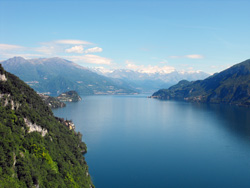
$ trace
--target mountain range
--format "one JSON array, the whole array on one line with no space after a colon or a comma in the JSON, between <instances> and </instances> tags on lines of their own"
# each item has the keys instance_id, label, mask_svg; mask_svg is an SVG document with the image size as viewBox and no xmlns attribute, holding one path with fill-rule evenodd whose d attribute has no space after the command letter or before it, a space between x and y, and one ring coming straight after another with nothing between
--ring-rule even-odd
<instances>
[{"instance_id":1,"label":"mountain range","mask_svg":"<svg viewBox=\"0 0 250 188\"><path fill-rule=\"evenodd\" d=\"M40 93L47 93L54 96L67 91L74 90L81 94L132 94L136 92L124 83L122 82L116 82L111 79L93 72L70 61L64 59L58 58L50 58L28 59L28 60L21 57L15 57L9 59L5 61L0 62L5 69L6 70L14 74L31 86L35 90Z\"/></svg>"},{"instance_id":2,"label":"mountain range","mask_svg":"<svg viewBox=\"0 0 250 188\"><path fill-rule=\"evenodd\" d=\"M171 72L157 71L153 73L148 73L138 70L137 71L128 69L104 70L100 68L95 68L89 69L67 60L58 57L52 58L25 59L21 57L15 57L4 61L0 62L6 70L16 75L23 80L39 93L45 93L54 96L67 91L74 90L81 94L124 94L147 93L151 93L161 88L167 88L177 83L181 80L185 79L190 81L200 79L204 79L210 75L200 71L184 72L173 71Z\"/></svg>"},{"instance_id":3,"label":"mountain range","mask_svg":"<svg viewBox=\"0 0 250 188\"><path fill-rule=\"evenodd\" d=\"M173 86L168 89L162 89L156 92L152 96L153 98L166 99L173 99L191 101L195 102L210 103L221 103L242 105L250 106L250 59L235 65L219 73L213 75L207 78L207 79L189 82L190 81L180 81L178 84Z\"/></svg>"},{"instance_id":4,"label":"mountain range","mask_svg":"<svg viewBox=\"0 0 250 188\"><path fill-rule=\"evenodd\" d=\"M145 93L152 93L156 90L160 89L161 88L167 88L177 83L181 80L185 79L190 81L207 78L210 75L204 72L200 71L191 71L187 72L181 71L176 71L176 70L169 72L160 71L156 71L149 73L142 70L119 69L112 70L108 70L101 68L93 68L95 69L91 69L99 74L106 76L110 78L119 79L125 81L130 87L134 88L140 92Z\"/></svg>"}]
</instances>

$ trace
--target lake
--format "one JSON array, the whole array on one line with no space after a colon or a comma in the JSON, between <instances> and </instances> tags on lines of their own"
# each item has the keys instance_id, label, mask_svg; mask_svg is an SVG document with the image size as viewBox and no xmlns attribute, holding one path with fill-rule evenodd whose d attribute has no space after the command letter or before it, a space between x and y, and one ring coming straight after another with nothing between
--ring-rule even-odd
<instances>
[{"instance_id":1,"label":"lake","mask_svg":"<svg viewBox=\"0 0 250 188\"><path fill-rule=\"evenodd\" d=\"M203 188L227 188L232 187L239 188L250 187L250 109L248 108L226 105L220 105L198 104L176 101L164 101L148 98L142 95L136 95L134 96L82 96L83 101L75 103L67 103L67 107L53 110L55 116L72 119L76 126L76 130L82 132L84 142L87 144L88 152L85 156L94 183L97 188L128 188L132 187L143 188L176 188L192 187Z\"/></svg>"}]
</instances>

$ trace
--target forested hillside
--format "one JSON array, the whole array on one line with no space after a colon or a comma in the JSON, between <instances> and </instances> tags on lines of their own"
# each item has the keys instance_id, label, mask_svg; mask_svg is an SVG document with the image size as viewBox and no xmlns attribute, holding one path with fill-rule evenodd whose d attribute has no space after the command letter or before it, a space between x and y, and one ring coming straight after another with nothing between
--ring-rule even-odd
<instances>
[{"instance_id":1,"label":"forested hillside","mask_svg":"<svg viewBox=\"0 0 250 188\"><path fill-rule=\"evenodd\" d=\"M248 106L250 105L250 59L245 61L237 64L221 72L207 78L207 79L195 81L195 82L182 81L168 89L162 89L156 92L152 96L153 98L166 99L174 99L190 101L196 102L221 103L241 105Z\"/></svg>"},{"instance_id":2,"label":"forested hillside","mask_svg":"<svg viewBox=\"0 0 250 188\"><path fill-rule=\"evenodd\" d=\"M84 187L89 188L93 187L88 171L88 167L83 156L86 151L86 146L81 140L81 134L69 129L55 118L51 110L42 100L36 92L17 77L5 71L0 64L0 188L4 187L8 188L13 187L54 187Z\"/></svg>"}]
</instances>

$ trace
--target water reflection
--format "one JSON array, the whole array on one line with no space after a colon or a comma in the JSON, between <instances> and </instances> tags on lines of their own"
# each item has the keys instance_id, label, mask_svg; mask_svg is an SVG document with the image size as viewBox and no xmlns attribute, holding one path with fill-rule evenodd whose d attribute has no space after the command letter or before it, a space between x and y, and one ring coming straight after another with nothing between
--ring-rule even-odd
<instances>
[{"instance_id":1,"label":"water reflection","mask_svg":"<svg viewBox=\"0 0 250 188\"><path fill-rule=\"evenodd\" d=\"M206 111L206 112L211 114L217 117L215 118L222 122L220 124L216 124L216 126L222 127L229 131L230 131L230 133L245 141L249 144L250 144L250 109L246 107L241 107L232 105L216 104L198 104L192 103L194 104L190 104L201 111Z\"/></svg>"}]
</instances>

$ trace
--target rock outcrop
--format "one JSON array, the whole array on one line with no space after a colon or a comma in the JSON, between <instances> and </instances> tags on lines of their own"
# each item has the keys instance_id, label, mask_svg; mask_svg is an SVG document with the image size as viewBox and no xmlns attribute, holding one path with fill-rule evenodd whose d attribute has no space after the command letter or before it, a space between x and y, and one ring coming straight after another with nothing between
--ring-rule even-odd
<instances>
[{"instance_id":1,"label":"rock outcrop","mask_svg":"<svg viewBox=\"0 0 250 188\"><path fill-rule=\"evenodd\" d=\"M48 133L47 129L43 128L35 123L33 123L26 118L24 118L25 123L28 128L29 126L29 130L28 132L30 133L35 131L41 133L42 137L43 137Z\"/></svg>"}]
</instances>

